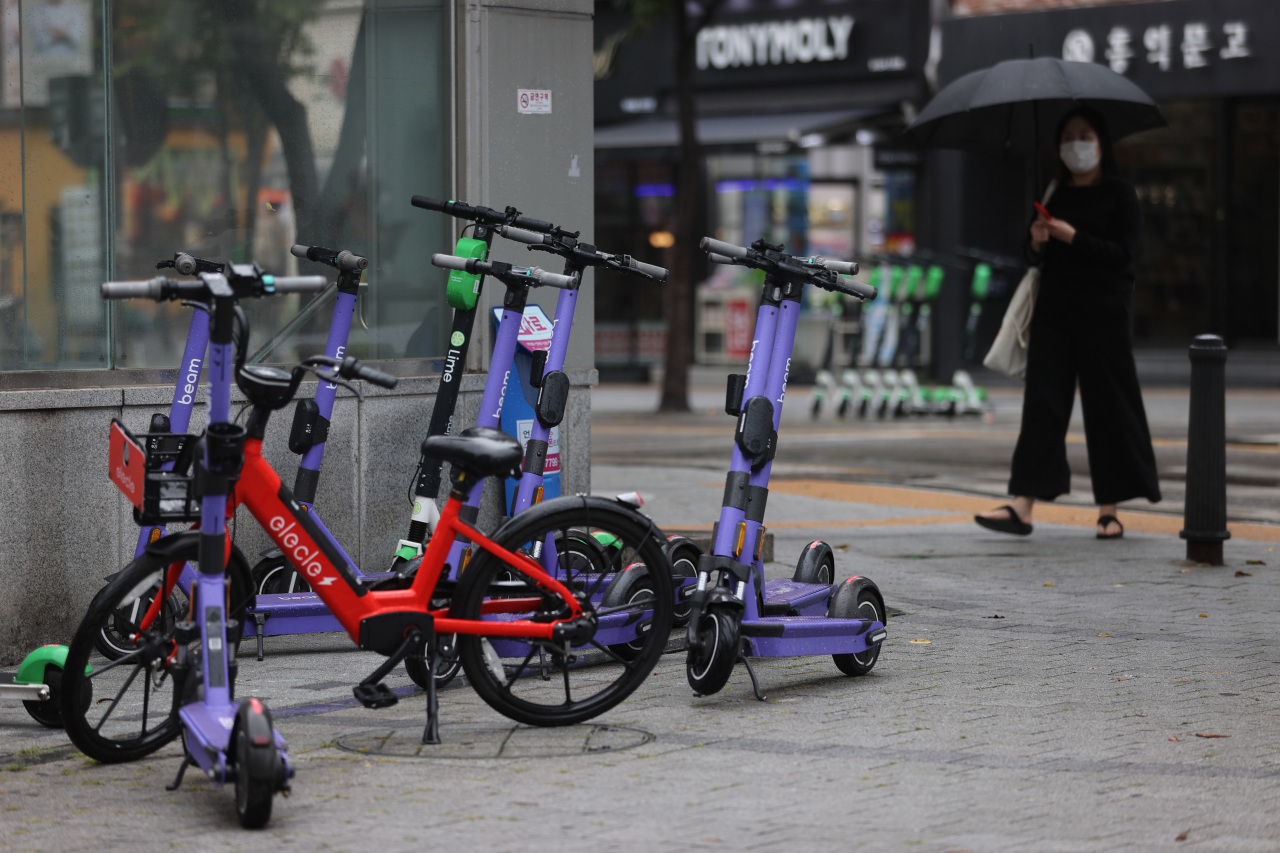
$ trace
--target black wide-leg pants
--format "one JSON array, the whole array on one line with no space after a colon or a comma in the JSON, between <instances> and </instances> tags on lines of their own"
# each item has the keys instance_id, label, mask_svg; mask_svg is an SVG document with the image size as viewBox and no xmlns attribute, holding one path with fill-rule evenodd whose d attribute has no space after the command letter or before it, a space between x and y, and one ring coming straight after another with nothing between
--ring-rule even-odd
<instances>
[{"instance_id":1,"label":"black wide-leg pants","mask_svg":"<svg viewBox=\"0 0 1280 853\"><path fill-rule=\"evenodd\" d=\"M1070 474L1065 445L1078 380L1084 421L1088 459L1095 501L1098 505L1113 504L1141 496L1157 503L1161 498L1149 430L1138 382L1132 348L1131 311L1126 307L1087 313L1041 311L1039 303L1031 325L1021 430L1013 457L1009 493L1048 501L1070 491Z\"/></svg>"}]
</instances>

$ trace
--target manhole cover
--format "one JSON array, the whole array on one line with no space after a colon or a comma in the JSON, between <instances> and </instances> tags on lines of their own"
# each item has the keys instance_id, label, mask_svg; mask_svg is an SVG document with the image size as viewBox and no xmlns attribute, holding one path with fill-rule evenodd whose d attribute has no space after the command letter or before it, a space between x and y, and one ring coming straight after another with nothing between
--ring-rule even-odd
<instances>
[{"instance_id":1,"label":"manhole cover","mask_svg":"<svg viewBox=\"0 0 1280 853\"><path fill-rule=\"evenodd\" d=\"M340 736L336 742L341 749L368 755L432 759L522 759L593 755L630 749L654 741L655 735L642 730L622 726L583 724L556 728L501 725L458 725L441 727L441 745L425 746L421 743L421 728L370 731Z\"/></svg>"}]
</instances>

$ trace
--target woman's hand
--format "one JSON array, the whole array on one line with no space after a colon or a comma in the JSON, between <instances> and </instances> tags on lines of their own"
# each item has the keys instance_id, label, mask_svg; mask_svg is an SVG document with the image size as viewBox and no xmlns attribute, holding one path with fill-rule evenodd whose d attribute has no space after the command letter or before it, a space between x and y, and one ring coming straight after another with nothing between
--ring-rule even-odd
<instances>
[{"instance_id":1,"label":"woman's hand","mask_svg":"<svg viewBox=\"0 0 1280 853\"><path fill-rule=\"evenodd\" d=\"M1046 222L1048 236L1068 244L1073 242L1076 232L1073 226L1061 219L1056 219Z\"/></svg>"},{"instance_id":2,"label":"woman's hand","mask_svg":"<svg viewBox=\"0 0 1280 853\"><path fill-rule=\"evenodd\" d=\"M1038 253L1042 251L1044 245L1050 238L1049 222L1042 218L1038 218L1032 222L1030 229L1031 246L1033 251Z\"/></svg>"}]
</instances>

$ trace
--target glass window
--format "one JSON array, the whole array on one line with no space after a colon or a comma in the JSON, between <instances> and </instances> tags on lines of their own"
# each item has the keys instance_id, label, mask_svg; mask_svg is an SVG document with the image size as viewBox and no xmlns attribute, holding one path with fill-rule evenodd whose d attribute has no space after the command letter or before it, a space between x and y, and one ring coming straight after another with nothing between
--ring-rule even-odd
<instances>
[{"instance_id":1,"label":"glass window","mask_svg":"<svg viewBox=\"0 0 1280 853\"><path fill-rule=\"evenodd\" d=\"M7 334L0 368L169 367L180 358L190 308L133 301L105 306L97 295L99 281L153 277L157 263L181 251L213 260L255 261L276 274L335 273L290 255L294 243L349 249L371 260L349 351L371 359L438 356L449 321L443 306L443 275L429 266L430 253L449 248L450 221L408 205L412 193L449 197L451 160L449 12L442 0L230 0L216 4L193 0L23 0L0 0L4 14L2 143L8 156L0 166L0 332ZM332 299L291 296L246 304L252 324L251 350L272 361L288 361L323 349Z\"/></svg>"}]
</instances>

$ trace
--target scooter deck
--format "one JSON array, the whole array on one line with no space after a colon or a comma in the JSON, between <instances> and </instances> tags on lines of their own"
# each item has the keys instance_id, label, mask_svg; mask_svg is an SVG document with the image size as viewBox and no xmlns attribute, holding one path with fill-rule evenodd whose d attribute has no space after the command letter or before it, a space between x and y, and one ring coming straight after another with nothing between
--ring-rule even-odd
<instances>
[{"instance_id":1,"label":"scooter deck","mask_svg":"<svg viewBox=\"0 0 1280 853\"><path fill-rule=\"evenodd\" d=\"M748 656L777 657L860 653L868 651L884 639L884 625L880 622L858 619L837 619L809 616L793 617L768 617L741 623L741 634L751 646Z\"/></svg>"},{"instance_id":2,"label":"scooter deck","mask_svg":"<svg viewBox=\"0 0 1280 853\"><path fill-rule=\"evenodd\" d=\"M763 591L764 605L762 616L766 617L789 616L804 616L825 617L827 606L832 590L831 585L802 583L787 579L766 580Z\"/></svg>"}]
</instances>

